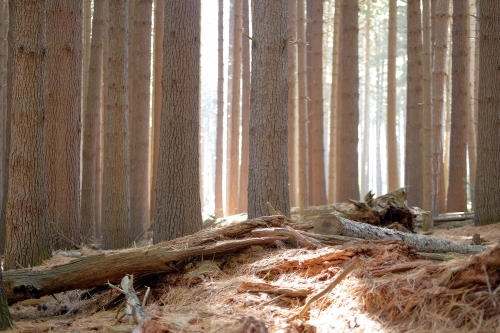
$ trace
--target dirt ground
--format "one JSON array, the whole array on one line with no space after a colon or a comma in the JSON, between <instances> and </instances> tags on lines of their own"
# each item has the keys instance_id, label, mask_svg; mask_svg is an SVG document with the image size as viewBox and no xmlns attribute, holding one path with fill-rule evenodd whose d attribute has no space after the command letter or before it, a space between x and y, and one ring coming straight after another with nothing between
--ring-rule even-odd
<instances>
[{"instance_id":1,"label":"dirt ground","mask_svg":"<svg viewBox=\"0 0 500 333\"><path fill-rule=\"evenodd\" d=\"M293 327L287 325L285 319L292 309L300 308L305 302L293 297L278 297L265 293L242 293L237 291L242 282L257 279L282 286L300 286L319 290L325 287L325 283L337 274L342 269L333 265L315 272L310 269L297 273L269 270L264 276L260 276L258 267L265 266L273 260L291 260L312 254L300 249L287 249L278 247L272 250L259 247L253 247L217 263L194 282L192 276L186 281L186 274L173 274L162 280L156 281L146 309L150 313L160 312L165 316L170 318L168 329L137 330L133 332L236 332L266 332L250 327L258 327L259 322L241 323L249 318L256 318L265 313L263 317L269 332L398 332L403 331L397 326L392 326L392 322L382 320L385 316L363 311L363 307L368 307L366 298L347 294L352 286L354 279L346 279L327 300L319 301L320 308L311 309L311 319ZM30 300L11 305L15 328L9 332L37 333L41 332L131 332L136 326L125 318L116 324L116 308L106 311L99 311L98 308L117 295L110 291L94 296L89 300L80 301L81 292L73 291L52 296L46 296L38 300ZM500 224L476 227L470 221L438 223L430 236L465 244L471 244L472 235L476 233L480 235L483 245L493 246L500 242ZM60 256L56 256L46 264L53 265L62 264L73 259ZM477 332L489 332L500 333L500 330L486 325L479 324ZM434 328L427 325L424 329L406 330L410 332L434 332ZM198 329L184 328L194 320L199 322ZM180 317L188 322L179 323L180 319L177 311L186 311L186 315ZM437 331L465 332L442 324L450 329ZM328 323L320 322L325 318L330 318ZM408 287L401 287L409 294ZM360 298L364 299L361 305Z\"/></svg>"}]
</instances>

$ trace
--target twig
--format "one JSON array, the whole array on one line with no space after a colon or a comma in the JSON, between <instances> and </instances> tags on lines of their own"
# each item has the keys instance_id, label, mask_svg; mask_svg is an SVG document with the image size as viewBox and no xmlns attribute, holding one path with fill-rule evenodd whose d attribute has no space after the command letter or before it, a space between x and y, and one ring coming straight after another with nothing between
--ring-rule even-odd
<instances>
[{"instance_id":1,"label":"twig","mask_svg":"<svg viewBox=\"0 0 500 333\"><path fill-rule=\"evenodd\" d=\"M342 272L338 274L334 281L322 291L315 295L310 298L304 306L298 316L299 319L307 312L312 303L317 300L329 293L338 284L350 273L361 265L359 258L355 258L348 266L346 266Z\"/></svg>"}]
</instances>

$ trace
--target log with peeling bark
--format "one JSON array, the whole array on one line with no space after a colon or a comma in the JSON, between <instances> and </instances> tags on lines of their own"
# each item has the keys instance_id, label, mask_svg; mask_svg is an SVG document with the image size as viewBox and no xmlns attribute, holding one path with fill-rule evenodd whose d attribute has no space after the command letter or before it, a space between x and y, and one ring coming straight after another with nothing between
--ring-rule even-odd
<instances>
[{"instance_id":1,"label":"log with peeling bark","mask_svg":"<svg viewBox=\"0 0 500 333\"><path fill-rule=\"evenodd\" d=\"M472 254L481 252L490 249L486 246L476 245L466 245L422 235L375 227L368 224L355 222L333 214L328 214L318 217L314 222L314 232L318 233L351 237L374 240L389 239L401 240L419 252L438 253L444 253L451 252L463 254Z\"/></svg>"},{"instance_id":2,"label":"log with peeling bark","mask_svg":"<svg viewBox=\"0 0 500 333\"><path fill-rule=\"evenodd\" d=\"M272 244L279 240L287 240L283 236L269 237L248 238L249 232L255 228L262 227L282 226L292 223L289 219L283 216L269 216L255 219L223 228L203 230L195 234L148 247L127 249L113 253L104 253L76 259L66 264L52 267L39 267L28 269L13 270L3 272L3 280L9 304L23 300L75 289L86 289L103 285L110 281L117 284L125 274L139 275L152 272L177 272L183 268L183 261L192 257L236 251L254 245Z\"/></svg>"}]
</instances>

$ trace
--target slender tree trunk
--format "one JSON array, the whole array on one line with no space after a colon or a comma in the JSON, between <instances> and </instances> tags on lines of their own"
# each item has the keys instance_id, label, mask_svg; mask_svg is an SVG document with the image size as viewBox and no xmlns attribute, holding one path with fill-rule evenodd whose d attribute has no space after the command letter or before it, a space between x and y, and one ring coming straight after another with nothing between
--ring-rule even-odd
<instances>
[{"instance_id":1,"label":"slender tree trunk","mask_svg":"<svg viewBox=\"0 0 500 333\"><path fill-rule=\"evenodd\" d=\"M83 28L82 35L83 55L82 82L82 86L81 90L82 94L82 102L81 100L82 114L86 109L86 104L87 102L86 97L88 93L89 75L91 47L92 21L92 0L84 0L82 4L84 5L80 4L83 12L83 23L82 21Z\"/></svg>"},{"instance_id":2,"label":"slender tree trunk","mask_svg":"<svg viewBox=\"0 0 500 333\"><path fill-rule=\"evenodd\" d=\"M200 10L201 4L200 0L189 0L183 1L165 0L165 32L164 37L162 120L157 189L157 202L153 230L153 239L154 243L172 239L199 231L202 227L199 185L199 117L200 79L200 23L201 15Z\"/></svg>"},{"instance_id":3,"label":"slender tree trunk","mask_svg":"<svg viewBox=\"0 0 500 333\"><path fill-rule=\"evenodd\" d=\"M370 106L370 58L371 46L370 39L371 23L370 0L367 0L366 5L367 7L365 11L365 45L364 88L363 117L363 129L361 137L361 147L362 149L360 158L361 188L361 192L364 196L368 191L369 183L369 172L370 168L369 159L370 147L369 149L370 137L370 114L369 110Z\"/></svg>"},{"instance_id":4,"label":"slender tree trunk","mask_svg":"<svg viewBox=\"0 0 500 333\"><path fill-rule=\"evenodd\" d=\"M297 63L298 87L298 159L298 205L301 207L306 207L310 205L309 190L309 155L308 151L309 147L308 142L308 114L307 110L308 106L307 101L307 62L305 26L306 22L305 5L305 0L297 0L297 49L298 65Z\"/></svg>"},{"instance_id":5,"label":"slender tree trunk","mask_svg":"<svg viewBox=\"0 0 500 333\"><path fill-rule=\"evenodd\" d=\"M500 120L498 114L500 107L500 79L497 72L500 67L500 60L498 56L500 51L500 24L500 2L493 0L482 0L479 4L480 47L479 62L479 71L480 79L479 83L478 128L476 190L475 225L481 225L496 223L500 220L500 167L500 137L497 132L500 127Z\"/></svg>"},{"instance_id":6,"label":"slender tree trunk","mask_svg":"<svg viewBox=\"0 0 500 333\"><path fill-rule=\"evenodd\" d=\"M161 115L162 105L162 82L163 60L163 48L164 26L164 0L155 0L154 23L154 43L153 66L153 86L152 111L151 156L151 167L150 220L151 222L153 219L156 206L156 192L157 178L158 162Z\"/></svg>"},{"instance_id":7,"label":"slender tree trunk","mask_svg":"<svg viewBox=\"0 0 500 333\"><path fill-rule=\"evenodd\" d=\"M477 151L476 129L477 113L477 98L478 100L476 85L477 79L479 74L479 70L476 61L477 58L478 44L477 19L478 12L477 14L476 0L469 0L469 12L471 16L469 29L471 36L470 51L469 51L470 91L470 104L467 123L467 146L468 150L467 154L468 158L469 173L468 182L468 196L470 199L472 206L472 211L474 211L474 194L477 163L476 151Z\"/></svg>"},{"instance_id":8,"label":"slender tree trunk","mask_svg":"<svg viewBox=\"0 0 500 333\"><path fill-rule=\"evenodd\" d=\"M353 199L358 200L360 196L358 176L358 140L359 108L358 104L359 98L358 48L358 0L344 0L342 12L343 16L342 21L342 41L350 41L342 44L342 88L342 111L340 131L341 138L340 162L339 168L342 176L339 180L339 200Z\"/></svg>"},{"instance_id":9,"label":"slender tree trunk","mask_svg":"<svg viewBox=\"0 0 500 333\"><path fill-rule=\"evenodd\" d=\"M216 148L216 160L215 183L215 217L218 218L224 216L223 202L223 144L224 122L224 53L223 32L224 22L223 11L224 5L223 0L219 0L218 7L218 76L217 99L217 125Z\"/></svg>"},{"instance_id":10,"label":"slender tree trunk","mask_svg":"<svg viewBox=\"0 0 500 333\"><path fill-rule=\"evenodd\" d=\"M406 138L405 161L405 184L409 186L408 205L422 207L423 200L422 173L423 169L422 164L422 138L420 132L422 128L422 104L423 100L422 93L422 61L421 57L422 51L422 35L420 5L420 0L408 0L407 5L408 46L407 105Z\"/></svg>"},{"instance_id":11,"label":"slender tree trunk","mask_svg":"<svg viewBox=\"0 0 500 333\"><path fill-rule=\"evenodd\" d=\"M8 188L9 149L10 145L10 112L7 106L7 91L8 87L7 82L8 70L7 66L8 58L8 39L7 35L8 31L8 4L6 0L0 1L0 85L5 88L0 90L0 253L3 253L5 245L5 213Z\"/></svg>"},{"instance_id":12,"label":"slender tree trunk","mask_svg":"<svg viewBox=\"0 0 500 333\"><path fill-rule=\"evenodd\" d=\"M130 174L129 163L129 135L128 74L128 16L129 6L128 1L118 0L110 0L109 9L110 15L109 38L109 75L107 105L104 115L104 158L103 181L102 248L111 249L127 247L131 243L128 230L130 214L129 179Z\"/></svg>"},{"instance_id":13,"label":"slender tree trunk","mask_svg":"<svg viewBox=\"0 0 500 333\"><path fill-rule=\"evenodd\" d=\"M231 127L232 115L233 75L234 75L234 53L233 49L235 30L235 2L240 0L229 0L229 4L230 8L229 13L229 25L228 48L227 82L226 115L226 148L225 155L226 159L225 166L225 215L230 215L235 213L231 211L229 204L231 193L230 173L231 165L231 158L230 153L232 137Z\"/></svg>"},{"instance_id":14,"label":"slender tree trunk","mask_svg":"<svg viewBox=\"0 0 500 333\"><path fill-rule=\"evenodd\" d=\"M287 130L287 97L288 89L286 81L287 70L287 38L286 33L288 0L269 0L254 2L252 53L251 116L250 121L250 157L248 217L253 218L269 214L267 201L286 216L290 214L288 183Z\"/></svg>"},{"instance_id":15,"label":"slender tree trunk","mask_svg":"<svg viewBox=\"0 0 500 333\"><path fill-rule=\"evenodd\" d=\"M422 208L427 211L431 211L432 205L432 200L433 196L431 183L432 165L432 146L431 142L432 130L431 97L431 38L430 5L429 1L423 1L422 6L423 43L422 44L422 96L423 100L422 109L422 158L422 173L423 179L422 183L423 195Z\"/></svg>"},{"instance_id":16,"label":"slender tree trunk","mask_svg":"<svg viewBox=\"0 0 500 333\"><path fill-rule=\"evenodd\" d=\"M101 84L103 57L103 36L109 32L105 28L105 24L108 2L104 0L96 3L94 9L89 72L87 76L89 81L87 85L88 86L85 106L83 114L82 137L82 172L81 195L81 205L82 235L85 240L90 237L96 236L96 213L97 209L96 204L96 181L97 177L96 170L99 160L100 154L99 149L100 127L100 104L102 99L101 88Z\"/></svg>"},{"instance_id":17,"label":"slender tree trunk","mask_svg":"<svg viewBox=\"0 0 500 333\"><path fill-rule=\"evenodd\" d=\"M323 1L307 0L307 17L308 17L306 33L307 47L307 59L308 75L307 79L308 95L308 117L309 125L308 134L309 138L308 142L309 146L309 190L310 200L309 204L314 206L326 204L326 189L323 132L323 69L322 62L323 58L322 54L323 16Z\"/></svg>"},{"instance_id":18,"label":"slender tree trunk","mask_svg":"<svg viewBox=\"0 0 500 333\"><path fill-rule=\"evenodd\" d=\"M287 72L288 94L288 103L287 107L288 117L288 151L289 163L288 167L289 179L289 183L290 203L291 207L297 206L298 198L298 153L298 143L297 118L298 114L297 101L297 96L298 92L297 85L297 49L295 45L288 45L288 56L287 60L288 64ZM288 11L287 34L291 40L297 40L297 0L289 0L288 5Z\"/></svg>"},{"instance_id":19,"label":"slender tree trunk","mask_svg":"<svg viewBox=\"0 0 500 333\"><path fill-rule=\"evenodd\" d=\"M387 72L388 78L387 82L388 86L387 91L387 139L388 187L389 191L395 190L400 187L399 178L398 155L398 148L396 122L396 79L397 35L397 0L389 0L389 19L388 42L388 65Z\"/></svg>"},{"instance_id":20,"label":"slender tree trunk","mask_svg":"<svg viewBox=\"0 0 500 333\"><path fill-rule=\"evenodd\" d=\"M431 139L432 151L431 189L432 197L431 212L433 216L437 216L442 209L440 209L441 186L441 179L443 176L442 164L443 156L443 129L444 99L445 95L444 87L446 76L447 43L448 39L449 0L443 0L438 2L436 10L433 29L435 37L433 55L432 84L432 135Z\"/></svg>"},{"instance_id":21,"label":"slender tree trunk","mask_svg":"<svg viewBox=\"0 0 500 333\"><path fill-rule=\"evenodd\" d=\"M337 176L339 148L337 144L339 133L339 116L340 112L339 103L340 98L339 91L339 67L340 49L341 43L340 39L341 33L341 0L335 0L334 27L333 45L332 64L332 79L330 105L330 129L329 144L330 148L329 152L328 189L328 199L329 203L335 203L337 200L337 188L338 178Z\"/></svg>"},{"instance_id":22,"label":"slender tree trunk","mask_svg":"<svg viewBox=\"0 0 500 333\"><path fill-rule=\"evenodd\" d=\"M143 233L149 226L149 156L149 149L150 91L151 69L151 32L152 0L141 0L134 2L133 34L134 38L132 53L135 60L132 68L134 81L133 100L130 110L130 138L131 143L130 150L130 234L131 238L135 239Z\"/></svg>"},{"instance_id":23,"label":"slender tree trunk","mask_svg":"<svg viewBox=\"0 0 500 333\"><path fill-rule=\"evenodd\" d=\"M14 1L9 2L9 16L12 54L11 123L11 142L9 164L9 182L6 212L6 240L4 268L8 270L23 267L40 265L43 261L51 257L47 204L47 194L45 168L45 128L46 104L45 100L46 40L46 1L33 0L20 2Z\"/></svg>"},{"instance_id":24,"label":"slender tree trunk","mask_svg":"<svg viewBox=\"0 0 500 333\"><path fill-rule=\"evenodd\" d=\"M469 101L470 96L469 89L469 59L468 55L469 47L469 23L468 0L453 0L452 61L452 106L451 121L450 144L450 152L449 175L447 198L447 206L446 210L449 212L464 211L467 209L466 200L466 192L467 162L466 158L467 146L467 122L470 104Z\"/></svg>"},{"instance_id":25,"label":"slender tree trunk","mask_svg":"<svg viewBox=\"0 0 500 333\"><path fill-rule=\"evenodd\" d=\"M241 147L241 160L240 175L239 179L240 183L239 188L239 203L238 205L240 212L246 212L248 209L248 185L249 163L249 134L250 112L250 90L251 84L250 69L250 41L247 37L243 36L242 47L242 81L241 124L241 138L242 142ZM249 4L248 0L243 0L243 31L248 35L249 27Z\"/></svg>"},{"instance_id":26,"label":"slender tree trunk","mask_svg":"<svg viewBox=\"0 0 500 333\"><path fill-rule=\"evenodd\" d=\"M229 189L228 204L230 216L231 215L239 212L238 206L239 184L239 169L240 165L239 161L240 143L240 119L241 75L242 49L242 0L234 0L234 20L233 53L233 73L232 82L231 111L230 122L231 140L228 140L229 154L230 160L228 172Z\"/></svg>"}]
</instances>

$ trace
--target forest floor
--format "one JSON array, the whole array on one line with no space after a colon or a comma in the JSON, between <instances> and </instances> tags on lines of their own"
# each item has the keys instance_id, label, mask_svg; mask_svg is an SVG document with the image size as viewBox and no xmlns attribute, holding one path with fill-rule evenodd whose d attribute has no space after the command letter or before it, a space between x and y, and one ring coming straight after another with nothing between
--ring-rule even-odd
<instances>
[{"instance_id":1,"label":"forest floor","mask_svg":"<svg viewBox=\"0 0 500 333\"><path fill-rule=\"evenodd\" d=\"M311 250L290 248L279 246L255 246L212 260L197 262L183 272L161 276L149 281L152 290L145 308L149 316L157 319L136 332L267 332L262 329L264 322L268 332L452 332L500 332L498 314L500 295L495 294L496 300L488 300L497 308L492 315L491 306L484 308L486 300L475 298L474 304L464 299L470 290L462 288L460 295L439 285L440 277L417 269L407 272L376 277L354 271L326 296L312 304L307 318L297 318L297 314L305 303L306 297L295 297L277 291L277 287L295 291L305 291L308 295L324 289L342 269L350 258L309 266L303 269L282 266L284 262L320 260L326 249ZM137 326L124 318L117 324L117 306L105 311L99 310L118 294L112 289L93 295L91 299L81 300L82 291L73 291L20 302L9 307L16 327L10 332L131 332ZM445 222L436 224L434 232L429 236L471 245L472 234L479 233L484 244L492 246L500 243L500 224L476 227L469 220L461 222ZM367 256L363 265L367 267L415 260L405 249L374 243L368 247L380 247L382 255ZM51 266L65 263L73 259L57 255L45 264ZM252 292L248 286L253 284L259 288L268 288L268 291ZM348 252L355 244L350 247L346 245L338 247ZM137 292L144 294L144 287ZM362 248L367 243L359 243Z\"/></svg>"}]
</instances>

